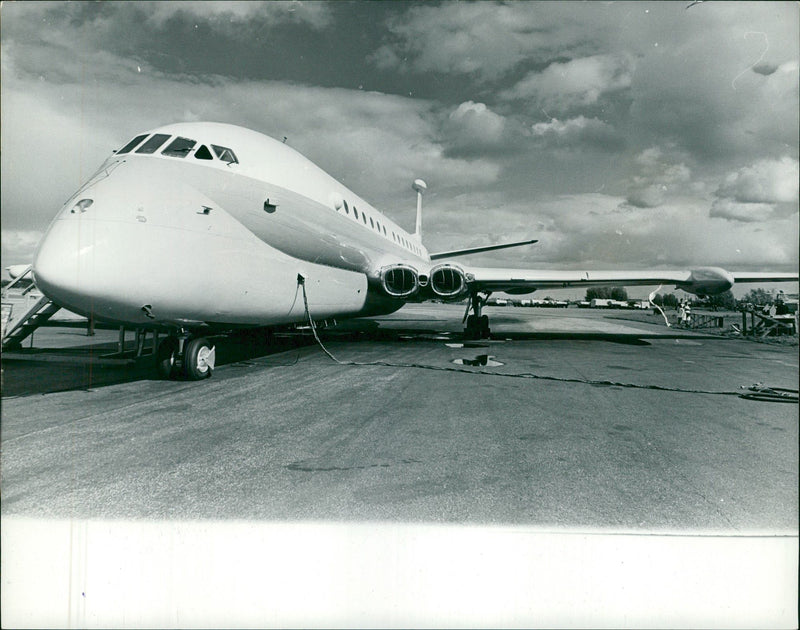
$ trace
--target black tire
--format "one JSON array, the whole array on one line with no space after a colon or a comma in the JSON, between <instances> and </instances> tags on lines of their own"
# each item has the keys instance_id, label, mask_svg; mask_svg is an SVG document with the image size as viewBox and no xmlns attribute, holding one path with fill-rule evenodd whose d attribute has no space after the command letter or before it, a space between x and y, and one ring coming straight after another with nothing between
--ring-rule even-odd
<instances>
[{"instance_id":1,"label":"black tire","mask_svg":"<svg viewBox=\"0 0 800 630\"><path fill-rule=\"evenodd\" d=\"M215 365L215 349L206 338L196 338L186 342L184 353L184 375L189 380L200 380L211 377Z\"/></svg>"},{"instance_id":2,"label":"black tire","mask_svg":"<svg viewBox=\"0 0 800 630\"><path fill-rule=\"evenodd\" d=\"M479 319L479 325L478 325L480 333L480 338L489 338L490 334L489 319L487 315L482 315Z\"/></svg>"},{"instance_id":3,"label":"black tire","mask_svg":"<svg viewBox=\"0 0 800 630\"><path fill-rule=\"evenodd\" d=\"M176 359L179 345L176 337L172 336L168 336L159 344L156 355L156 366L159 377L163 379L172 379L177 376Z\"/></svg>"},{"instance_id":4,"label":"black tire","mask_svg":"<svg viewBox=\"0 0 800 630\"><path fill-rule=\"evenodd\" d=\"M480 334L479 323L478 318L474 314L470 314L467 318L464 333L466 339L471 340L475 340L480 338Z\"/></svg>"}]
</instances>

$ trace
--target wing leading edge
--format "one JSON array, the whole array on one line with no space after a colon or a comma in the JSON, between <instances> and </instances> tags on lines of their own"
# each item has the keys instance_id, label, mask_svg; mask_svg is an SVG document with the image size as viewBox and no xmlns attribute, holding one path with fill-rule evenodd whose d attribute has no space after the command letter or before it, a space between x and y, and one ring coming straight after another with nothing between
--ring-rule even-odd
<instances>
[{"instance_id":1,"label":"wing leading edge","mask_svg":"<svg viewBox=\"0 0 800 630\"><path fill-rule=\"evenodd\" d=\"M465 267L467 282L473 292L493 292L497 291L512 292L531 291L544 288L590 287L597 286L628 286L671 285L694 294L711 295L721 293L729 289L737 282L798 281L798 273L759 273L739 272L731 273L717 267L705 267L688 270L598 271L523 270L514 269Z\"/></svg>"}]
</instances>

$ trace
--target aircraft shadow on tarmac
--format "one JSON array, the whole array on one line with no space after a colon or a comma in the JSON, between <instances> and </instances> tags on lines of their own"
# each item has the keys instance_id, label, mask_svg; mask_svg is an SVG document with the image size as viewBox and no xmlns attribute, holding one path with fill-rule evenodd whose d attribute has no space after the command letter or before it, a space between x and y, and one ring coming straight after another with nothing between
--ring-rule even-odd
<instances>
[{"instance_id":1,"label":"aircraft shadow on tarmac","mask_svg":"<svg viewBox=\"0 0 800 630\"><path fill-rule=\"evenodd\" d=\"M37 350L43 355L41 360L34 360L34 355L21 360L10 357L3 357L2 396L6 398L72 390L88 390L96 387L138 381L157 379L153 357L147 354L135 360L115 363L93 360L103 354L113 352L114 345L101 346L93 345L54 350ZM387 342L400 344L463 341L463 334L427 326L420 326L421 322L379 322L372 320L354 320L339 323L335 327L318 330L321 341L362 343L369 342ZM219 337L212 337L217 347L217 366L229 365L305 348L316 344L311 330L307 328L299 330L271 331L260 329L242 331ZM637 346L651 345L646 338L679 338L687 335L677 331L673 334L651 334L645 331L623 334L592 332L503 332L492 336L492 340L515 341L558 340L577 340L598 341ZM296 361L299 356L286 359Z\"/></svg>"},{"instance_id":2,"label":"aircraft shadow on tarmac","mask_svg":"<svg viewBox=\"0 0 800 630\"><path fill-rule=\"evenodd\" d=\"M121 357L108 358L117 348L115 343L88 345L77 345L70 348L23 350L12 353L4 353L2 365L2 397L6 398L73 390L89 390L96 387L139 381L158 379L148 338L143 356L135 358L130 350ZM312 335L299 332L283 334L271 334L263 329L238 332L223 336L210 336L217 348L217 366L232 364L308 346L315 343Z\"/></svg>"}]
</instances>

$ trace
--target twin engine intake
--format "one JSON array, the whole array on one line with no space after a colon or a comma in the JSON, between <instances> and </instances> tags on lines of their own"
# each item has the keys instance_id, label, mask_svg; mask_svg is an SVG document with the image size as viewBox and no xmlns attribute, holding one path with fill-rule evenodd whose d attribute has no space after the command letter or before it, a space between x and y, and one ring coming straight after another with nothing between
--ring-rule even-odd
<instances>
[{"instance_id":1,"label":"twin engine intake","mask_svg":"<svg viewBox=\"0 0 800 630\"><path fill-rule=\"evenodd\" d=\"M409 265L398 264L385 267L381 270L380 277L381 285L385 293L391 297L400 298L409 298L419 292L420 286L419 276L416 269Z\"/></svg>"},{"instance_id":2,"label":"twin engine intake","mask_svg":"<svg viewBox=\"0 0 800 630\"><path fill-rule=\"evenodd\" d=\"M436 297L447 300L452 299L461 299L467 292L467 283L465 274L460 267L450 264L441 264L431 269L430 276L430 290Z\"/></svg>"},{"instance_id":3,"label":"twin engine intake","mask_svg":"<svg viewBox=\"0 0 800 630\"><path fill-rule=\"evenodd\" d=\"M414 298L419 299L436 298L444 300L458 300L464 297L468 290L467 281L464 271L456 265L446 263L435 266L431 269L428 275L420 274L417 269L409 265L399 264L385 267L381 270L380 277L381 287L386 294L392 297L406 299Z\"/></svg>"}]
</instances>

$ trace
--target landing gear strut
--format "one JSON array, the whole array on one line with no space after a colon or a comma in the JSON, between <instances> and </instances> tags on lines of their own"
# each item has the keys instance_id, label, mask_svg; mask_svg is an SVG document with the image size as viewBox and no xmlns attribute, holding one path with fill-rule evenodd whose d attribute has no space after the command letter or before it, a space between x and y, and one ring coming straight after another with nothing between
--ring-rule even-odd
<instances>
[{"instance_id":1,"label":"landing gear strut","mask_svg":"<svg viewBox=\"0 0 800 630\"><path fill-rule=\"evenodd\" d=\"M488 339L490 335L488 315L481 315L482 308L486 303L490 294L488 293L482 298L477 291L470 292L470 300L467 307L464 320L466 324L464 331L465 339L475 340L480 339ZM473 314L468 314L471 309Z\"/></svg>"},{"instance_id":2,"label":"landing gear strut","mask_svg":"<svg viewBox=\"0 0 800 630\"><path fill-rule=\"evenodd\" d=\"M184 378L188 380L199 380L211 377L215 364L215 347L206 339L202 337L192 337L184 331L177 335L170 335L161 342L156 353L156 366L159 376L164 379L171 379Z\"/></svg>"}]
</instances>

